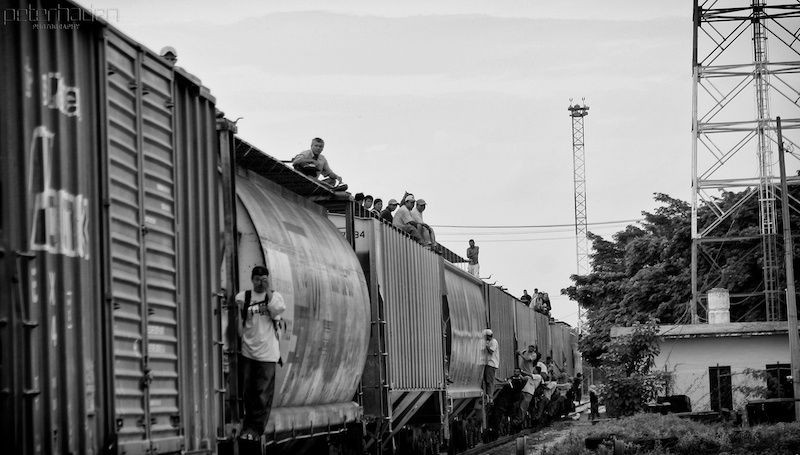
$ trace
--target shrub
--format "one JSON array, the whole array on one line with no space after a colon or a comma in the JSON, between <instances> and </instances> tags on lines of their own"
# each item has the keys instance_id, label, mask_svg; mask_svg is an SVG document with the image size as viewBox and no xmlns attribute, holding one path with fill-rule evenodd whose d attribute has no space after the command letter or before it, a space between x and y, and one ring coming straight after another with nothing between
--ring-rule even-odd
<instances>
[{"instance_id":1,"label":"shrub","mask_svg":"<svg viewBox=\"0 0 800 455\"><path fill-rule=\"evenodd\" d=\"M642 410L647 402L655 399L657 388L661 375L649 373L654 364L654 360L660 351L658 334L659 328L655 320L651 320L644 324L636 323L632 334L613 339L606 347L606 353L601 356L602 368L606 381L601 390L601 399L605 402L607 415L614 417L632 415Z\"/></svg>"}]
</instances>

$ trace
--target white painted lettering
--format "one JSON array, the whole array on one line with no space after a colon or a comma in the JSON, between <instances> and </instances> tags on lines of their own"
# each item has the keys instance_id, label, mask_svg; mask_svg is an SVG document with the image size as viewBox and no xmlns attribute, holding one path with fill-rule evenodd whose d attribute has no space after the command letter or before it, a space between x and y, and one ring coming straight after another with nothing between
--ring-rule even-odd
<instances>
[{"instance_id":1,"label":"white painted lettering","mask_svg":"<svg viewBox=\"0 0 800 455\"><path fill-rule=\"evenodd\" d=\"M50 72L42 74L41 80L42 90L42 105L51 109L55 109L68 117L77 117L80 121L80 89L75 86L67 86L59 72Z\"/></svg>"},{"instance_id":2,"label":"white painted lettering","mask_svg":"<svg viewBox=\"0 0 800 455\"><path fill-rule=\"evenodd\" d=\"M40 126L34 129L29 154L27 184L28 194L32 195L30 221L30 234L29 241L30 249L68 256L89 259L89 226L88 199L80 194L74 195L66 190L53 188L53 175L55 170L53 165L55 136L46 126Z\"/></svg>"}]
</instances>

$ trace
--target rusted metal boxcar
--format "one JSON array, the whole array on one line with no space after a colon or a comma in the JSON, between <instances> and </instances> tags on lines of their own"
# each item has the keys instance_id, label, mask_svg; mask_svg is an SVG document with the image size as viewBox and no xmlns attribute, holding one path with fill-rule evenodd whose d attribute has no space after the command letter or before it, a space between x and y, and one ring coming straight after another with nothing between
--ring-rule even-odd
<instances>
[{"instance_id":1,"label":"rusted metal boxcar","mask_svg":"<svg viewBox=\"0 0 800 455\"><path fill-rule=\"evenodd\" d=\"M213 450L215 437L214 388L211 310L219 286L217 224L201 215L218 213L216 197L207 197L208 188L216 187L216 148L214 144L214 100L197 81L70 2L4 2L12 19L2 29L3 78L0 83L3 163L0 173L2 216L2 293L0 303L2 348L3 436L15 453L94 453L110 451L141 453Z\"/></svg>"}]
</instances>

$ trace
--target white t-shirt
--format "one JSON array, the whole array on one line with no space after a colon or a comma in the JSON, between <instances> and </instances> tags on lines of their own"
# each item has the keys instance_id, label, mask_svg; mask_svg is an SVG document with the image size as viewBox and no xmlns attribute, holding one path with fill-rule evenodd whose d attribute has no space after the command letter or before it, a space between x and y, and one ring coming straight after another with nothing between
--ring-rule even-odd
<instances>
[{"instance_id":1,"label":"white t-shirt","mask_svg":"<svg viewBox=\"0 0 800 455\"><path fill-rule=\"evenodd\" d=\"M534 373L528 379L525 386L523 387L522 392L527 393L533 395L537 387L541 384L543 380L542 376Z\"/></svg>"},{"instance_id":2,"label":"white t-shirt","mask_svg":"<svg viewBox=\"0 0 800 455\"><path fill-rule=\"evenodd\" d=\"M418 207L414 207L410 212L412 219L419 224L424 224L424 221L422 213L416 208Z\"/></svg>"},{"instance_id":3,"label":"white t-shirt","mask_svg":"<svg viewBox=\"0 0 800 455\"><path fill-rule=\"evenodd\" d=\"M409 210L404 206L400 206L395 214L394 213L393 224L395 227L402 228L409 224L410 221L413 221L413 218Z\"/></svg>"},{"instance_id":4,"label":"white t-shirt","mask_svg":"<svg viewBox=\"0 0 800 455\"><path fill-rule=\"evenodd\" d=\"M486 341L486 346L493 352L489 353L484 347L484 364L495 368L499 368L499 345L496 339L492 338L490 341Z\"/></svg>"},{"instance_id":5,"label":"white t-shirt","mask_svg":"<svg viewBox=\"0 0 800 455\"><path fill-rule=\"evenodd\" d=\"M264 362L276 362L280 359L279 336L276 332L273 320L280 320L280 314L284 312L287 307L281 294L273 291L272 298L266 304L267 292L260 293L252 292L251 299L247 312L247 317L242 332L242 355L251 359ZM245 290L236 295L235 299L240 311L245 302Z\"/></svg>"}]
</instances>

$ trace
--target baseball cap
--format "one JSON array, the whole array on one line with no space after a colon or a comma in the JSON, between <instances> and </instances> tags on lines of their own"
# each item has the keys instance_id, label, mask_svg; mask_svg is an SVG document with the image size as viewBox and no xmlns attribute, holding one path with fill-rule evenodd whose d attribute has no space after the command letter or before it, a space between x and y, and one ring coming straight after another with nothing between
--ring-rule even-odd
<instances>
[{"instance_id":1,"label":"baseball cap","mask_svg":"<svg viewBox=\"0 0 800 455\"><path fill-rule=\"evenodd\" d=\"M426 201L423 199L419 199L415 202L419 205L426 205Z\"/></svg>"},{"instance_id":2,"label":"baseball cap","mask_svg":"<svg viewBox=\"0 0 800 455\"><path fill-rule=\"evenodd\" d=\"M484 335L487 336L492 336L493 334L492 330L490 329L485 329L484 331Z\"/></svg>"},{"instance_id":3,"label":"baseball cap","mask_svg":"<svg viewBox=\"0 0 800 455\"><path fill-rule=\"evenodd\" d=\"M415 199L413 195L410 194L406 196L405 197L403 201L404 203L409 201L414 201Z\"/></svg>"},{"instance_id":4,"label":"baseball cap","mask_svg":"<svg viewBox=\"0 0 800 455\"><path fill-rule=\"evenodd\" d=\"M388 201L388 205L392 205L393 204L395 205L399 205L398 201L395 199L391 199Z\"/></svg>"}]
</instances>

